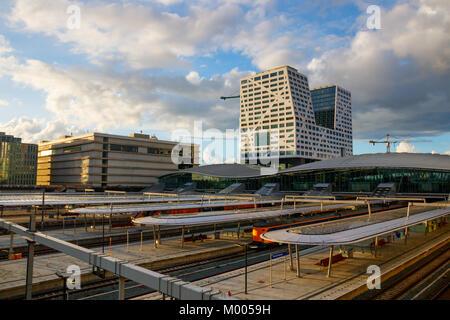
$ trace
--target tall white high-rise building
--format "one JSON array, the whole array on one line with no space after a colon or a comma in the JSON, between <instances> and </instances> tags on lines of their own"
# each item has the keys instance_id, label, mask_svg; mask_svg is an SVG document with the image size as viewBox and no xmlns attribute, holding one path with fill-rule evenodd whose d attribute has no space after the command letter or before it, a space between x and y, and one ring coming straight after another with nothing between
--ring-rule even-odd
<instances>
[{"instance_id":1,"label":"tall white high-rise building","mask_svg":"<svg viewBox=\"0 0 450 320\"><path fill-rule=\"evenodd\" d=\"M277 158L280 168L302 164L314 161L353 155L352 133L351 92L335 85L324 86L310 90L307 77L290 66L284 66L258 73L241 79L240 90L240 137L241 163L254 163L269 164L269 159Z\"/></svg>"}]
</instances>

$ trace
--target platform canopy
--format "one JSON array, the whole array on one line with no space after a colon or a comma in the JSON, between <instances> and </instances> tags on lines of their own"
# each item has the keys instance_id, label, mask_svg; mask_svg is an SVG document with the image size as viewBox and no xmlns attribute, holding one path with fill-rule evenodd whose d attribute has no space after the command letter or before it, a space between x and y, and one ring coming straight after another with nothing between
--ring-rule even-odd
<instances>
[{"instance_id":1,"label":"platform canopy","mask_svg":"<svg viewBox=\"0 0 450 320\"><path fill-rule=\"evenodd\" d=\"M217 200L210 203L208 201L192 203L178 204L150 205L127 206L113 207L112 208L103 206L101 207L91 207L79 208L70 210L71 213L86 214L107 214L111 213L115 214L120 213L134 212L151 211L157 211L180 210L184 209L205 208L209 208L240 205L243 206L248 206L256 204L271 204L275 205L280 203L281 199L279 200L266 200L244 201L228 200L230 201L221 201Z\"/></svg>"},{"instance_id":2,"label":"platform canopy","mask_svg":"<svg viewBox=\"0 0 450 320\"><path fill-rule=\"evenodd\" d=\"M424 212L405 217L390 220L377 223L373 223L358 227L332 233L315 233L309 230L302 234L302 228L296 228L277 230L268 232L261 235L264 240L281 243L308 245L342 245L355 243L400 230L434 219L448 215L450 212L450 208L444 208Z\"/></svg>"},{"instance_id":3,"label":"platform canopy","mask_svg":"<svg viewBox=\"0 0 450 320\"><path fill-rule=\"evenodd\" d=\"M293 215L293 214L302 213L304 214L321 210L321 206L309 206L307 207L301 207L294 209L284 209L249 212L224 211L209 213L201 213L189 215L179 215L163 216L139 218L133 221L135 224L146 225L175 226L186 226L209 225L222 223L246 221L253 220L273 218L280 216ZM332 205L324 205L322 210L328 210L348 207L348 205L338 204Z\"/></svg>"},{"instance_id":4,"label":"platform canopy","mask_svg":"<svg viewBox=\"0 0 450 320\"><path fill-rule=\"evenodd\" d=\"M173 197L156 197L148 198L140 196L114 196L108 197L84 196L80 195L79 197L62 197L46 196L43 202L42 197L16 197L10 198L4 197L0 197L0 206L7 207L34 206L49 205L47 206L56 205L80 205L113 204L136 204L155 203L171 201L183 202L194 201L200 201L202 196L179 197L181 198Z\"/></svg>"}]
</instances>

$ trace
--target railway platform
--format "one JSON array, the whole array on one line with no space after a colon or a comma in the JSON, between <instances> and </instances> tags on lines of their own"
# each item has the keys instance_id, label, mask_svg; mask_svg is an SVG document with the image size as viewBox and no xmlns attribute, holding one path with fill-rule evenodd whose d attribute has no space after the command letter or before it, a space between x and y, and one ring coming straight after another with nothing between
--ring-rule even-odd
<instances>
[{"instance_id":1,"label":"railway platform","mask_svg":"<svg viewBox=\"0 0 450 320\"><path fill-rule=\"evenodd\" d=\"M368 290L367 283L369 276L368 267L373 265L380 267L381 277L381 291L383 287L383 283L420 259L439 249L448 250L450 239L450 224L435 228L427 228L422 224L410 228L407 242L399 232L380 237L379 242L380 246L374 251L372 240L368 240L351 246L352 255L343 254L343 258L333 264L333 274L327 278L327 267L321 266L320 261L328 258L329 246L316 246L300 251L300 279L297 275L295 257L292 270L290 269L289 255L282 256L275 259L247 267L247 295L244 291L245 272L243 268L228 273L197 281L192 283L201 286L207 286L231 295L237 299L260 300L301 300L305 299L320 300L351 299L356 297ZM154 295L142 299L155 299ZM344 252L351 247L343 247Z\"/></svg>"},{"instance_id":2,"label":"railway platform","mask_svg":"<svg viewBox=\"0 0 450 320\"><path fill-rule=\"evenodd\" d=\"M135 243L115 245L105 247L105 255L109 255L152 270L169 267L174 265L186 263L193 263L199 260L237 253L243 251L243 246L237 245L245 243L248 239L235 240L215 239L208 239L186 242L183 249L179 245L179 238L166 238L155 249L153 241L144 241L141 246L140 242ZM68 255L57 253L48 255L36 256L34 260L33 287L33 292L45 291L62 285L62 280L55 274L59 271L65 272L68 266L73 265L79 266L81 271L81 283L100 278L92 273L92 266ZM26 259L14 260L0 261L0 299L22 298L25 293ZM93 249L102 252L102 246ZM106 277L114 276L107 272Z\"/></svg>"}]
</instances>

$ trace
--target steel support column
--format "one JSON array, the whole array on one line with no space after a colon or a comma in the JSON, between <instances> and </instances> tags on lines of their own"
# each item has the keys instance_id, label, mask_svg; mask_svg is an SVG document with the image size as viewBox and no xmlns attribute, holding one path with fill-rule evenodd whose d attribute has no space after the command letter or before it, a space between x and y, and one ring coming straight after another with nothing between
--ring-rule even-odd
<instances>
[{"instance_id":1,"label":"steel support column","mask_svg":"<svg viewBox=\"0 0 450 320\"><path fill-rule=\"evenodd\" d=\"M184 233L185 229L183 225L182 227L181 240L181 248L185 247L184 246Z\"/></svg>"},{"instance_id":2,"label":"steel support column","mask_svg":"<svg viewBox=\"0 0 450 320\"><path fill-rule=\"evenodd\" d=\"M407 244L408 232L409 231L407 226L405 229L405 237L404 241L405 245Z\"/></svg>"},{"instance_id":3,"label":"steel support column","mask_svg":"<svg viewBox=\"0 0 450 320\"><path fill-rule=\"evenodd\" d=\"M125 281L126 279L122 277L119 277L119 281L118 298L120 300L124 300L125 298Z\"/></svg>"},{"instance_id":4,"label":"steel support column","mask_svg":"<svg viewBox=\"0 0 450 320\"><path fill-rule=\"evenodd\" d=\"M297 267L297 277L299 278L301 277L300 270L300 260L299 249L299 245L297 244L295 245L296 249L296 253Z\"/></svg>"},{"instance_id":5,"label":"steel support column","mask_svg":"<svg viewBox=\"0 0 450 320\"><path fill-rule=\"evenodd\" d=\"M248 249L248 245L246 243L245 246L245 288L244 293L247 294L247 290L248 284L247 286L248 280L247 266L248 264L248 252L247 254Z\"/></svg>"},{"instance_id":6,"label":"steel support column","mask_svg":"<svg viewBox=\"0 0 450 320\"><path fill-rule=\"evenodd\" d=\"M294 270L293 264L293 260L292 249L290 242L288 245L289 256L290 258L290 262L289 266L291 272L292 271Z\"/></svg>"},{"instance_id":7,"label":"steel support column","mask_svg":"<svg viewBox=\"0 0 450 320\"><path fill-rule=\"evenodd\" d=\"M156 231L156 227L157 226L153 225L153 236L154 244L154 248L157 248L157 238Z\"/></svg>"},{"instance_id":8,"label":"steel support column","mask_svg":"<svg viewBox=\"0 0 450 320\"><path fill-rule=\"evenodd\" d=\"M104 238L105 234L104 231L104 215L102 212L102 252L104 255Z\"/></svg>"},{"instance_id":9,"label":"steel support column","mask_svg":"<svg viewBox=\"0 0 450 320\"><path fill-rule=\"evenodd\" d=\"M375 237L374 250L374 257L378 256L377 255L378 242L379 238L378 236Z\"/></svg>"},{"instance_id":10,"label":"steel support column","mask_svg":"<svg viewBox=\"0 0 450 320\"><path fill-rule=\"evenodd\" d=\"M161 228L159 224L158 227L158 244L161 245L161 232L160 228Z\"/></svg>"},{"instance_id":11,"label":"steel support column","mask_svg":"<svg viewBox=\"0 0 450 320\"><path fill-rule=\"evenodd\" d=\"M32 288L33 270L34 260L35 242L32 240L27 240L28 244L27 268L26 271L26 284L25 299L27 300L31 300L32 298ZM30 216L29 228L29 232L36 232L36 218L35 214L32 213Z\"/></svg>"},{"instance_id":12,"label":"steel support column","mask_svg":"<svg viewBox=\"0 0 450 320\"><path fill-rule=\"evenodd\" d=\"M240 222L238 222L237 231L237 239L240 239Z\"/></svg>"},{"instance_id":13,"label":"steel support column","mask_svg":"<svg viewBox=\"0 0 450 320\"><path fill-rule=\"evenodd\" d=\"M42 195L42 199L41 216L41 230L44 230L44 222L45 208L44 210L45 204L45 188Z\"/></svg>"},{"instance_id":14,"label":"steel support column","mask_svg":"<svg viewBox=\"0 0 450 320\"><path fill-rule=\"evenodd\" d=\"M331 277L332 265L333 250L333 246L330 246L329 256L328 267L327 277Z\"/></svg>"},{"instance_id":15,"label":"steel support column","mask_svg":"<svg viewBox=\"0 0 450 320\"><path fill-rule=\"evenodd\" d=\"M11 260L12 258L13 253L14 255L14 234L15 233L11 232L10 237L10 244L8 258L9 259Z\"/></svg>"}]
</instances>

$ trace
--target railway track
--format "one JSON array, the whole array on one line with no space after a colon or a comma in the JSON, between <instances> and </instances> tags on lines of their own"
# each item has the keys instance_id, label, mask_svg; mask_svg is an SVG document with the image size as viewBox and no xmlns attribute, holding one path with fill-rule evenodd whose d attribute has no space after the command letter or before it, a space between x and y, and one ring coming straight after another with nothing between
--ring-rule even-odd
<instances>
[{"instance_id":1,"label":"railway track","mask_svg":"<svg viewBox=\"0 0 450 320\"><path fill-rule=\"evenodd\" d=\"M94 238L74 240L67 241L88 248L95 248L101 247L103 243L101 237ZM126 243L126 233L122 234L115 234L113 235L105 234L105 242L104 240L105 248L109 243L109 238L111 238L111 245L117 245ZM180 228L172 227L165 229L161 228L161 237L164 238L180 236ZM35 246L35 256L57 253L59 252L55 250L39 244ZM199 227L190 227L191 234L207 233L213 231L213 227L207 226L201 226ZM14 247L14 253L22 253L23 258L27 257L27 246ZM143 233L143 241L153 240L154 239L152 230L145 230ZM129 239L130 243L134 243L140 241L140 233L129 234ZM0 250L0 261L4 260L8 260L8 248L4 248ZM234 225L229 223L219 226L223 229L234 227ZM250 224L241 223L241 228L245 231ZM221 229L217 229L219 232ZM186 234L187 237L190 234Z\"/></svg>"},{"instance_id":2,"label":"railway track","mask_svg":"<svg viewBox=\"0 0 450 320\"><path fill-rule=\"evenodd\" d=\"M398 300L435 299L444 291L448 288L450 279L446 276L450 270L450 252L446 246L420 261L410 268L406 269L396 276L382 284L382 289L368 299L372 300Z\"/></svg>"},{"instance_id":3,"label":"railway track","mask_svg":"<svg viewBox=\"0 0 450 320\"><path fill-rule=\"evenodd\" d=\"M202 279L241 268L244 266L244 253L238 254L231 254L187 264L180 265L167 268L160 268L153 270L158 272L179 278L184 281L194 281ZM117 299L118 283L118 277L107 279L99 279L98 281L82 284L82 289L70 291L70 300L113 300ZM157 292L143 285L142 285L126 279L125 286L125 299L132 299L144 295ZM248 252L247 263L249 266L269 259L269 248L253 249ZM40 300L49 300L62 299L64 294L62 290L62 282L61 288L33 295L33 299ZM286 251L284 245L280 251Z\"/></svg>"}]
</instances>

